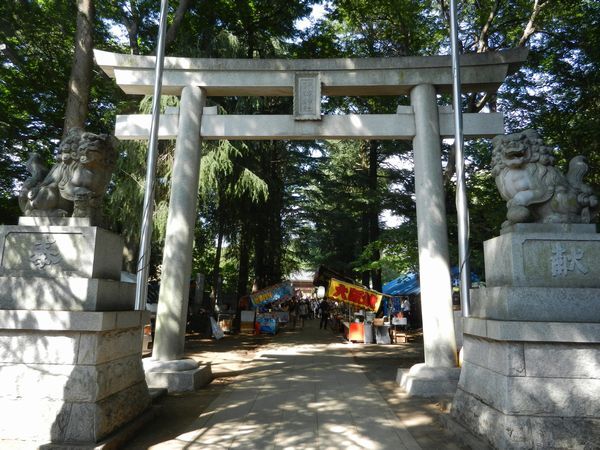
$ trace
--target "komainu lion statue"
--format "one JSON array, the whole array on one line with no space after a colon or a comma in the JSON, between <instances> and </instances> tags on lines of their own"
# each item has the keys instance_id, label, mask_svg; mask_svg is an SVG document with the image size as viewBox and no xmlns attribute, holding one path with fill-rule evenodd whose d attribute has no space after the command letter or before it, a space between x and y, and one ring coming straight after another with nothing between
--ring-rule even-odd
<instances>
[{"instance_id":1,"label":"komainu lion statue","mask_svg":"<svg viewBox=\"0 0 600 450\"><path fill-rule=\"evenodd\" d=\"M68 217L95 217L100 212L102 199L115 167L118 154L116 138L105 134L96 134L72 128L60 145L57 163L48 171L38 154L32 154L26 164L27 169L32 175L24 183L19 195L19 204L25 216Z\"/></svg>"},{"instance_id":2,"label":"komainu lion statue","mask_svg":"<svg viewBox=\"0 0 600 450\"><path fill-rule=\"evenodd\" d=\"M560 173L554 166L554 159L551 148L545 145L536 131L527 130L516 134L496 136L493 140L492 172L501 195L507 202L507 220L502 224L502 228L518 223L590 223L598 210L598 199L592 192L591 187L582 181L589 168L583 156L576 156L570 161L567 176Z\"/></svg>"}]
</instances>

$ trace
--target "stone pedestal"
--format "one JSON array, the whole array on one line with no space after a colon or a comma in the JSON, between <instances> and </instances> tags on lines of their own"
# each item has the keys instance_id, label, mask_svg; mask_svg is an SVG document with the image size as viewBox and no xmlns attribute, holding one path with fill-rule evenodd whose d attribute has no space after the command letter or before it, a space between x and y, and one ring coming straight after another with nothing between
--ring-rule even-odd
<instances>
[{"instance_id":1,"label":"stone pedestal","mask_svg":"<svg viewBox=\"0 0 600 450\"><path fill-rule=\"evenodd\" d=\"M600 311L600 238L593 225L517 225L507 233L484 243L487 287L472 291L472 316L464 321L463 365L452 411L457 420L497 448L600 448Z\"/></svg>"},{"instance_id":2,"label":"stone pedestal","mask_svg":"<svg viewBox=\"0 0 600 450\"><path fill-rule=\"evenodd\" d=\"M21 444L33 448L44 444L67 445L94 445L136 418L150 406L150 399L141 360L142 326L150 320L146 312L131 311L134 299L134 285L119 282L123 244L119 237L100 228L87 226L84 219L78 221L39 219L38 225L0 226L0 411L5 412L0 423L0 446Z\"/></svg>"}]
</instances>

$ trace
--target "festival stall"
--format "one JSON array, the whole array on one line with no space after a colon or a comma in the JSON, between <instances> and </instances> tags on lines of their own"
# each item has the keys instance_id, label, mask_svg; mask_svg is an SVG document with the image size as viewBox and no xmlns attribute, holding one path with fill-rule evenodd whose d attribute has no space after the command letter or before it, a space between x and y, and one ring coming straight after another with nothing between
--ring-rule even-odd
<instances>
[{"instance_id":1,"label":"festival stall","mask_svg":"<svg viewBox=\"0 0 600 450\"><path fill-rule=\"evenodd\" d=\"M384 305L384 314L392 317L394 328L398 328L402 329L409 328L414 330L422 327L420 296L420 283L419 274L415 272L407 272L392 280L384 284L382 290L384 294L390 296L391 300ZM455 311L455 317L460 318L460 302L458 292L458 288L460 281L460 272L458 266L453 266L450 270L451 280L453 288L453 307ZM401 303L406 299L410 301L411 309L409 317L402 313ZM481 282L480 277L475 273L471 271L471 288L478 288Z\"/></svg>"},{"instance_id":2,"label":"festival stall","mask_svg":"<svg viewBox=\"0 0 600 450\"><path fill-rule=\"evenodd\" d=\"M250 299L256 311L256 315L255 319L258 331L272 334L276 334L278 329L281 324L286 323L289 319L289 315L286 311L276 310L275 305L291 298L294 292L291 282L288 281L265 288L250 295Z\"/></svg>"},{"instance_id":3,"label":"festival stall","mask_svg":"<svg viewBox=\"0 0 600 450\"><path fill-rule=\"evenodd\" d=\"M379 309L383 298L383 294L366 288L333 278L331 278L327 292L327 297L333 301L347 304L349 306L347 320L343 320L344 334L348 341L370 343L374 342L381 343L390 343L389 332L389 322L375 318L376 313Z\"/></svg>"}]
</instances>

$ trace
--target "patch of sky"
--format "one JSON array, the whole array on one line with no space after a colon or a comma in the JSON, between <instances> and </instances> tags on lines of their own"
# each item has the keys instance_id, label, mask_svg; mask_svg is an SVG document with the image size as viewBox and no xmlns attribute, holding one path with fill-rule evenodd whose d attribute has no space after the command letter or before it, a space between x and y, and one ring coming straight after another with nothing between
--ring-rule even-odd
<instances>
[{"instance_id":1,"label":"patch of sky","mask_svg":"<svg viewBox=\"0 0 600 450\"><path fill-rule=\"evenodd\" d=\"M124 25L116 22L112 20L106 20L106 22L109 26L108 28L111 36L117 44L122 45L128 45L129 41L127 31Z\"/></svg>"},{"instance_id":2,"label":"patch of sky","mask_svg":"<svg viewBox=\"0 0 600 450\"><path fill-rule=\"evenodd\" d=\"M394 214L392 210L384 209L381 214L381 219L386 229L396 228L409 220L405 217Z\"/></svg>"},{"instance_id":3,"label":"patch of sky","mask_svg":"<svg viewBox=\"0 0 600 450\"><path fill-rule=\"evenodd\" d=\"M397 155L392 155L384 160L381 164L386 166L391 167L397 170L404 170L413 171L414 166L412 158L405 157L401 157ZM381 212L381 219L384 224L385 228L395 228L406 222L407 218L397 215L390 209L386 209ZM392 183L389 187L390 192L398 192L405 193L405 187L400 183Z\"/></svg>"},{"instance_id":4,"label":"patch of sky","mask_svg":"<svg viewBox=\"0 0 600 450\"><path fill-rule=\"evenodd\" d=\"M320 158L324 157L324 155L322 151L319 147L312 147L312 145L309 149L310 156L313 158Z\"/></svg>"},{"instance_id":5,"label":"patch of sky","mask_svg":"<svg viewBox=\"0 0 600 450\"><path fill-rule=\"evenodd\" d=\"M585 73L590 73L599 69L591 62L587 61L588 57L583 50L579 49L569 49L561 59L564 62L568 64L574 68Z\"/></svg>"},{"instance_id":6,"label":"patch of sky","mask_svg":"<svg viewBox=\"0 0 600 450\"><path fill-rule=\"evenodd\" d=\"M525 88L528 95L535 97L543 96L547 104L560 108L561 105L566 104L568 100L581 94L577 88L567 88L557 80L555 76L549 73L530 70L528 70L529 79L532 81L532 85Z\"/></svg>"},{"instance_id":7,"label":"patch of sky","mask_svg":"<svg viewBox=\"0 0 600 450\"><path fill-rule=\"evenodd\" d=\"M326 13L328 8L331 8L331 2L325 2L322 4L316 4L312 5L312 9L310 15L301 19L296 20L295 24L295 28L300 31L304 31L316 23L316 22L324 17Z\"/></svg>"},{"instance_id":8,"label":"patch of sky","mask_svg":"<svg viewBox=\"0 0 600 450\"><path fill-rule=\"evenodd\" d=\"M311 13L307 16L302 18L295 21L294 26L296 30L300 32L304 32L315 24L320 20L327 14L328 10L331 10L332 6L331 2L326 1L321 4L313 4L311 7ZM300 37L296 37L298 38L284 40L288 43L298 44L302 41Z\"/></svg>"}]
</instances>

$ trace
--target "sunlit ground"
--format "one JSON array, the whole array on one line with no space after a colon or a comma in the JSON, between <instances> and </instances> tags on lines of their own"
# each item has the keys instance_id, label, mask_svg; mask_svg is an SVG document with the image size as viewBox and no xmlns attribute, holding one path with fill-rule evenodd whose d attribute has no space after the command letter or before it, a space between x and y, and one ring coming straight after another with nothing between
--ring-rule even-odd
<instances>
[{"instance_id":1,"label":"sunlit ground","mask_svg":"<svg viewBox=\"0 0 600 450\"><path fill-rule=\"evenodd\" d=\"M217 344L207 352L190 353L199 360L211 358L216 374L226 377L234 375L202 412L186 419L187 425L177 428L177 433L165 438L147 440L145 445L136 439L126 448L179 449L375 449L457 448L433 420L431 415L416 411L422 404L408 399L395 384L395 371L402 363L401 357L395 364L393 357L396 351L409 359L403 362L410 366L420 351L412 349L409 344L381 346L343 343L341 338L330 331L319 330L315 322L309 322L303 331L286 332L265 341L257 348L244 351L243 347L233 352L219 352ZM432 430L439 431L441 439L431 439Z\"/></svg>"}]
</instances>

